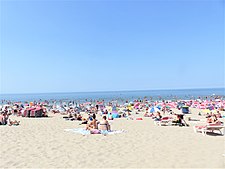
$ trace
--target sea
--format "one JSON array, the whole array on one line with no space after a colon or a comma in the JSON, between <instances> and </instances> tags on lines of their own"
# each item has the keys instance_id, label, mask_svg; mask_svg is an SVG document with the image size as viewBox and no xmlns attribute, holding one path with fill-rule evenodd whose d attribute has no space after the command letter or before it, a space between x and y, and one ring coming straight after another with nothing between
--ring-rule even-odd
<instances>
[{"instance_id":1,"label":"sea","mask_svg":"<svg viewBox=\"0 0 225 169\"><path fill-rule=\"evenodd\" d=\"M141 99L145 98L153 100L176 100L181 99L185 100L202 98L209 99L214 96L220 96L220 98L225 99L225 88L209 88L207 89L183 89L161 90L147 90L125 91L117 91L95 92L83 92L49 93L41 93L19 94L0 94L0 99L2 103L4 99L5 100L14 102L45 101L43 100L54 101L74 101L83 102L97 100L113 101L111 100L127 101L125 100L132 101L137 99Z\"/></svg>"}]
</instances>

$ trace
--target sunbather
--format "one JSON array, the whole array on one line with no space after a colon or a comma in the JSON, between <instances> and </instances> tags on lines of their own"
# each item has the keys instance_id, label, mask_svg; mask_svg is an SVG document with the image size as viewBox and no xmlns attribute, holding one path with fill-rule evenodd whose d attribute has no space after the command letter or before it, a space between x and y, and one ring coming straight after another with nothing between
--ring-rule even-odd
<instances>
[{"instance_id":1,"label":"sunbather","mask_svg":"<svg viewBox=\"0 0 225 169\"><path fill-rule=\"evenodd\" d=\"M207 118L207 124L194 126L195 133L197 131L202 131L203 129L207 129L207 125L209 128L208 128L209 130L210 126L215 126L213 127L218 126L222 126L223 125L223 121L222 123L221 121L217 119L215 115L211 116L208 120ZM212 131L214 130L213 128Z\"/></svg>"},{"instance_id":2,"label":"sunbather","mask_svg":"<svg viewBox=\"0 0 225 169\"><path fill-rule=\"evenodd\" d=\"M82 121L82 117L81 114L77 114L76 120L77 119L78 121Z\"/></svg>"},{"instance_id":3,"label":"sunbather","mask_svg":"<svg viewBox=\"0 0 225 169\"><path fill-rule=\"evenodd\" d=\"M108 116L108 120L113 120L113 117L111 112Z\"/></svg>"},{"instance_id":4,"label":"sunbather","mask_svg":"<svg viewBox=\"0 0 225 169\"><path fill-rule=\"evenodd\" d=\"M4 118L2 114L0 114L0 125L3 125L4 123Z\"/></svg>"},{"instance_id":5,"label":"sunbather","mask_svg":"<svg viewBox=\"0 0 225 169\"><path fill-rule=\"evenodd\" d=\"M80 125L84 124L88 124L88 120L86 118L82 118L82 123L81 121Z\"/></svg>"},{"instance_id":6,"label":"sunbather","mask_svg":"<svg viewBox=\"0 0 225 169\"><path fill-rule=\"evenodd\" d=\"M88 125L87 123L86 130L88 130L97 129L98 127L97 123L96 116L97 115L93 114L92 119Z\"/></svg>"},{"instance_id":7,"label":"sunbather","mask_svg":"<svg viewBox=\"0 0 225 169\"><path fill-rule=\"evenodd\" d=\"M2 115L1 122L2 125L6 125L8 121L9 116L5 111Z\"/></svg>"},{"instance_id":8,"label":"sunbather","mask_svg":"<svg viewBox=\"0 0 225 169\"><path fill-rule=\"evenodd\" d=\"M16 126L20 124L20 121L15 121L17 120L13 121L9 119L9 126L16 125Z\"/></svg>"},{"instance_id":9,"label":"sunbather","mask_svg":"<svg viewBox=\"0 0 225 169\"><path fill-rule=\"evenodd\" d=\"M106 121L106 116L103 116L103 120L101 121L100 121L98 129L101 130L105 130L109 131L110 130L110 126L107 120Z\"/></svg>"},{"instance_id":10,"label":"sunbather","mask_svg":"<svg viewBox=\"0 0 225 169\"><path fill-rule=\"evenodd\" d=\"M222 116L220 112L218 110L216 116L218 118L222 118Z\"/></svg>"},{"instance_id":11,"label":"sunbather","mask_svg":"<svg viewBox=\"0 0 225 169\"><path fill-rule=\"evenodd\" d=\"M144 114L144 117L151 117L148 111L148 108L146 108L146 110Z\"/></svg>"},{"instance_id":12,"label":"sunbather","mask_svg":"<svg viewBox=\"0 0 225 169\"><path fill-rule=\"evenodd\" d=\"M160 121L162 117L160 113L161 112L157 112L157 113L154 120L156 121Z\"/></svg>"},{"instance_id":13,"label":"sunbather","mask_svg":"<svg viewBox=\"0 0 225 169\"><path fill-rule=\"evenodd\" d=\"M218 120L216 115L214 113L212 116L207 118L207 123L216 123L220 121Z\"/></svg>"},{"instance_id":14,"label":"sunbather","mask_svg":"<svg viewBox=\"0 0 225 169\"><path fill-rule=\"evenodd\" d=\"M176 124L176 125L183 126L189 126L189 123L188 125L184 119L184 115L180 114L177 114L177 119L174 121L172 122Z\"/></svg>"}]
</instances>

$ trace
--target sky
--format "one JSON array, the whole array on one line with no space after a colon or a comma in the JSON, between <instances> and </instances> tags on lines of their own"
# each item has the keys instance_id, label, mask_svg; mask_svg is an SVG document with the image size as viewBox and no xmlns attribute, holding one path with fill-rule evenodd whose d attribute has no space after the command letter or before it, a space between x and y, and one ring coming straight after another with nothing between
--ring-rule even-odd
<instances>
[{"instance_id":1,"label":"sky","mask_svg":"<svg viewBox=\"0 0 225 169\"><path fill-rule=\"evenodd\" d=\"M2 0L1 7L0 66L0 93L27 93L105 91L136 90L173 89L198 88L215 88L224 87L224 64L224 0L208 0L160 1L147 0L143 1L72 1L52 1L6 1Z\"/></svg>"}]
</instances>

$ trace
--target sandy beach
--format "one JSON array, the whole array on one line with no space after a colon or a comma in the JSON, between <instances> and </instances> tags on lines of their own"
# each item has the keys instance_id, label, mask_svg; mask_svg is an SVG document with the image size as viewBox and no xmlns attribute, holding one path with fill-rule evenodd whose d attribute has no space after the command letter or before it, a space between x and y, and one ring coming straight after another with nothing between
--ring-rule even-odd
<instances>
[{"instance_id":1,"label":"sandy beach","mask_svg":"<svg viewBox=\"0 0 225 169\"><path fill-rule=\"evenodd\" d=\"M79 121L65 121L60 114L50 114L49 118L33 118L12 117L21 121L21 125L17 126L0 126L1 139L0 140L1 148L0 168L134 168L216 168L225 168L225 147L224 136L216 135L210 135L204 136L201 134L193 132L193 128L194 122L189 122L190 127L166 126L156 126L151 118L145 118L141 121L122 119L116 119L111 122L112 129L117 130L125 129L125 133L104 136L102 135L84 135L63 131L65 129L86 127L79 125ZM192 114L187 116L195 117L199 110L191 109Z\"/></svg>"},{"instance_id":2,"label":"sandy beach","mask_svg":"<svg viewBox=\"0 0 225 169\"><path fill-rule=\"evenodd\" d=\"M0 169L15 168L33 169L86 168L191 168L225 169L225 98L224 25L225 0L93 0L0 0L0 18L1 22L0 53Z\"/></svg>"}]
</instances>

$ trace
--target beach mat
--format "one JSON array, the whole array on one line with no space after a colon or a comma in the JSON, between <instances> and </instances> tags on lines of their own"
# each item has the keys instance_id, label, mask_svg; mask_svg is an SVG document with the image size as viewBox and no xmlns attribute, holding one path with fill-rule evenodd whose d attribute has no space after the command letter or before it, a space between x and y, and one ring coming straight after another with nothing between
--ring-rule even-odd
<instances>
[{"instance_id":1,"label":"beach mat","mask_svg":"<svg viewBox=\"0 0 225 169\"><path fill-rule=\"evenodd\" d=\"M74 129L64 129L64 131L76 133L84 135L88 135L92 133L88 130L86 130L82 128L76 128ZM100 133L98 134L109 135L118 134L126 132L123 130L112 130L110 131L100 131Z\"/></svg>"}]
</instances>

